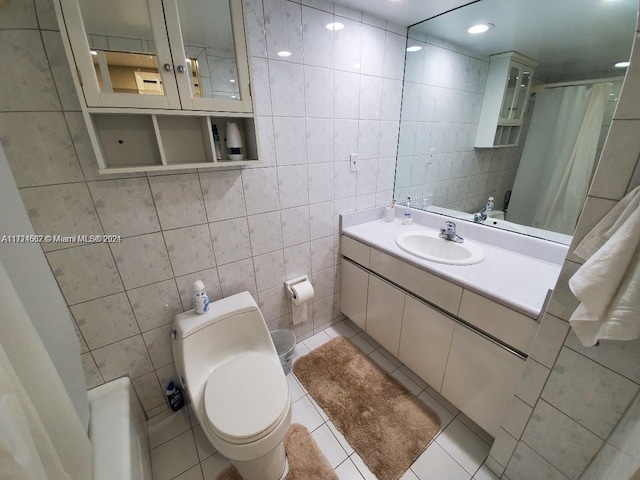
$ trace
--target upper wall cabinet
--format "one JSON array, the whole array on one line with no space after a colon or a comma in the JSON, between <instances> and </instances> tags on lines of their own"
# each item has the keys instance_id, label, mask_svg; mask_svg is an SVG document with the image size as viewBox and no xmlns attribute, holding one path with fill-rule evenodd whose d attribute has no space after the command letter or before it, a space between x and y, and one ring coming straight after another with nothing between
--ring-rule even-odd
<instances>
[{"instance_id":1,"label":"upper wall cabinet","mask_svg":"<svg viewBox=\"0 0 640 480\"><path fill-rule=\"evenodd\" d=\"M60 0L64 20L87 107L120 107L197 110L233 112L251 112L248 68L243 25L241 0L118 0L106 2L99 0Z\"/></svg>"},{"instance_id":2,"label":"upper wall cabinet","mask_svg":"<svg viewBox=\"0 0 640 480\"><path fill-rule=\"evenodd\" d=\"M527 105L527 101L533 78L534 70L538 63L516 52L509 52L491 56L490 64L477 133L475 147L516 146L518 142Z\"/></svg>"}]
</instances>

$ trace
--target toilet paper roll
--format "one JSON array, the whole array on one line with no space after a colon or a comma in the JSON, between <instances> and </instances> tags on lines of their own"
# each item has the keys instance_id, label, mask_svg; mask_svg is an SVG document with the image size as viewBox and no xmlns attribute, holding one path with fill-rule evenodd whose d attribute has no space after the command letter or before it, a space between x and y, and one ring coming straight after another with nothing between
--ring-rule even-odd
<instances>
[{"instance_id":1,"label":"toilet paper roll","mask_svg":"<svg viewBox=\"0 0 640 480\"><path fill-rule=\"evenodd\" d=\"M307 280L291 286L292 294L291 300L292 302L292 321L294 325L302 323L308 320L308 308L307 303L312 301L314 297L314 292L312 284Z\"/></svg>"},{"instance_id":2,"label":"toilet paper roll","mask_svg":"<svg viewBox=\"0 0 640 480\"><path fill-rule=\"evenodd\" d=\"M307 280L304 281L291 286L292 294L292 302L296 305L298 305L312 301L314 297L314 290L312 284Z\"/></svg>"}]
</instances>

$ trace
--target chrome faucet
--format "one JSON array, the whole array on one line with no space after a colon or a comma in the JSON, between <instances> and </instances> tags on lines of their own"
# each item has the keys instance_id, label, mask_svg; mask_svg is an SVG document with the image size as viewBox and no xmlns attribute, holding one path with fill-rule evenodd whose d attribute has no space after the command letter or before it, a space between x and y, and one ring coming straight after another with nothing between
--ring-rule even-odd
<instances>
[{"instance_id":1,"label":"chrome faucet","mask_svg":"<svg viewBox=\"0 0 640 480\"><path fill-rule=\"evenodd\" d=\"M474 222L481 223L487 219L486 210L486 206L479 211L475 213L474 212L473 218Z\"/></svg>"},{"instance_id":2,"label":"chrome faucet","mask_svg":"<svg viewBox=\"0 0 640 480\"><path fill-rule=\"evenodd\" d=\"M457 236L456 229L456 223L449 221L445 221L445 227L441 228L440 231L439 237L444 239L448 241L452 241L456 243L463 243L464 239L458 235Z\"/></svg>"}]
</instances>

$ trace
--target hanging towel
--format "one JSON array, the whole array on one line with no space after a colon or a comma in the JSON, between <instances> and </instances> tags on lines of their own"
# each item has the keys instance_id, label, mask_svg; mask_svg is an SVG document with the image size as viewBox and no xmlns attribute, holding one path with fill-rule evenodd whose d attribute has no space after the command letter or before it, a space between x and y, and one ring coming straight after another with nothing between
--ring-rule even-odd
<instances>
[{"instance_id":1,"label":"hanging towel","mask_svg":"<svg viewBox=\"0 0 640 480\"><path fill-rule=\"evenodd\" d=\"M569 281L570 289L581 302L570 318L570 324L584 346L594 346L600 339L621 340L632 340L640 337L640 186L625 196L585 237L573 252L586 261Z\"/></svg>"}]
</instances>

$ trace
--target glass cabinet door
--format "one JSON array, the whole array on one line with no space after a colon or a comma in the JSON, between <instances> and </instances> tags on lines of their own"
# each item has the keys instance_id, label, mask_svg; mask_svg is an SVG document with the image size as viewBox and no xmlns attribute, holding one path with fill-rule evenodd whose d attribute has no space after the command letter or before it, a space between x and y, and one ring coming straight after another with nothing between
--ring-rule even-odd
<instances>
[{"instance_id":1,"label":"glass cabinet door","mask_svg":"<svg viewBox=\"0 0 640 480\"><path fill-rule=\"evenodd\" d=\"M525 68L520 69L520 79L518 83L516 99L513 106L511 118L522 121L524 112L526 108L527 94L528 93L531 80L531 71Z\"/></svg>"},{"instance_id":2,"label":"glass cabinet door","mask_svg":"<svg viewBox=\"0 0 640 480\"><path fill-rule=\"evenodd\" d=\"M512 118L514 101L518 91L519 69L516 65L509 68L509 75L501 109L500 118L503 120L508 120Z\"/></svg>"},{"instance_id":3,"label":"glass cabinet door","mask_svg":"<svg viewBox=\"0 0 640 480\"><path fill-rule=\"evenodd\" d=\"M249 80L241 0L164 0L164 8L168 33L174 62L176 79L183 109L252 112L248 82Z\"/></svg>"},{"instance_id":4,"label":"glass cabinet door","mask_svg":"<svg viewBox=\"0 0 640 480\"><path fill-rule=\"evenodd\" d=\"M136 107L143 108L180 108L172 61L164 24L162 5L159 0L114 0L107 2L100 0L61 0L70 41L81 78L82 86L88 106Z\"/></svg>"}]
</instances>

